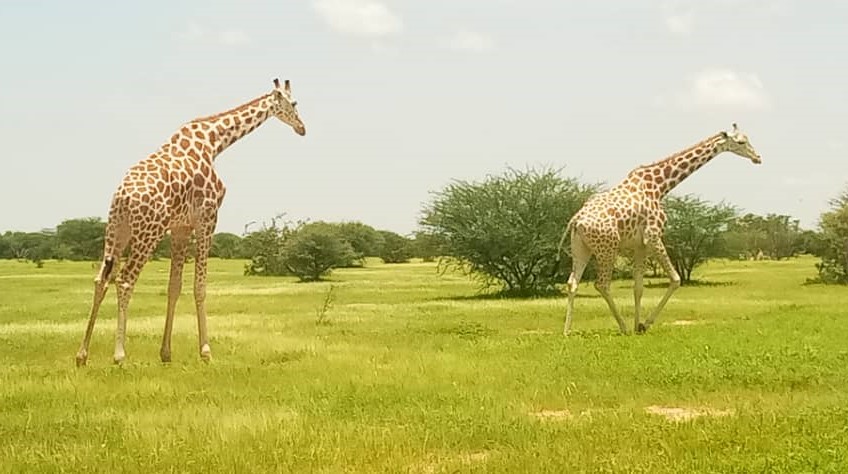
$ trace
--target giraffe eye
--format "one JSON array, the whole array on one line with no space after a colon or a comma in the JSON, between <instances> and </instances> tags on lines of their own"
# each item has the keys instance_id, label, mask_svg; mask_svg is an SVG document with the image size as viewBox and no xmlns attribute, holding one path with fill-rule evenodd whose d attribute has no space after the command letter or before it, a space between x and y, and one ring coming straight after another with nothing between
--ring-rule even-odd
<instances>
[{"instance_id":1,"label":"giraffe eye","mask_svg":"<svg viewBox=\"0 0 848 474\"><path fill-rule=\"evenodd\" d=\"M291 103L292 107L295 107L297 105L297 101L292 101Z\"/></svg>"}]
</instances>

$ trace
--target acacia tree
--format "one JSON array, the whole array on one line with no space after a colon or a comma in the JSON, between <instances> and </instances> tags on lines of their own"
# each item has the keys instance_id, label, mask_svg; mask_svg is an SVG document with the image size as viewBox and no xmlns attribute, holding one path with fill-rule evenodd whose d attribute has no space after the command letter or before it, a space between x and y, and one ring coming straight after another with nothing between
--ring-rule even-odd
<instances>
[{"instance_id":1,"label":"acacia tree","mask_svg":"<svg viewBox=\"0 0 848 474\"><path fill-rule=\"evenodd\" d=\"M479 278L484 287L497 286L504 294L525 295L541 294L555 290L555 283L563 281L563 269L571 265L567 254L561 262L558 258L558 244L567 223L589 196L597 190L597 186L580 184L576 179L560 177L558 171L549 169L521 171L510 169L501 176L490 176L481 182L455 181L436 193L430 203L425 206L419 224L439 242L442 266L454 264L467 273Z\"/></svg>"},{"instance_id":2,"label":"acacia tree","mask_svg":"<svg viewBox=\"0 0 848 474\"><path fill-rule=\"evenodd\" d=\"M329 274L333 269L344 266L350 262L356 255L351 245L341 237L335 227L320 223L309 223L298 227L285 237L281 250L281 261L290 274L297 276L302 281L318 281Z\"/></svg>"},{"instance_id":3,"label":"acacia tree","mask_svg":"<svg viewBox=\"0 0 848 474\"><path fill-rule=\"evenodd\" d=\"M848 284L848 188L842 194L830 202L831 209L821 215L819 225L821 230L818 251L821 260L817 267L819 271L819 279L824 282L831 283Z\"/></svg>"},{"instance_id":4,"label":"acacia tree","mask_svg":"<svg viewBox=\"0 0 848 474\"><path fill-rule=\"evenodd\" d=\"M683 284L690 282L693 270L711 258L726 256L725 244L723 235L732 219L736 216L736 211L733 207L723 203L714 205L690 195L679 197L670 195L665 198L663 206L668 217L663 239L669 256Z\"/></svg>"},{"instance_id":5,"label":"acacia tree","mask_svg":"<svg viewBox=\"0 0 848 474\"><path fill-rule=\"evenodd\" d=\"M377 255L386 263L407 263L413 254L412 240L406 237L390 231L383 230L379 232L383 240L383 245Z\"/></svg>"},{"instance_id":6,"label":"acacia tree","mask_svg":"<svg viewBox=\"0 0 848 474\"><path fill-rule=\"evenodd\" d=\"M103 250L103 242L106 224L100 217L91 217L90 218L68 219L59 224L56 228L56 237L58 245L64 247L66 251L64 257L73 260L90 260L95 261L101 258Z\"/></svg>"},{"instance_id":7,"label":"acacia tree","mask_svg":"<svg viewBox=\"0 0 848 474\"><path fill-rule=\"evenodd\" d=\"M797 219L793 219L787 215L769 214L765 216L761 216L749 213L734 220L730 223L726 237L729 244L729 251L746 258L751 258L761 253L768 258L779 260L795 256L803 250L804 244L804 237Z\"/></svg>"}]
</instances>

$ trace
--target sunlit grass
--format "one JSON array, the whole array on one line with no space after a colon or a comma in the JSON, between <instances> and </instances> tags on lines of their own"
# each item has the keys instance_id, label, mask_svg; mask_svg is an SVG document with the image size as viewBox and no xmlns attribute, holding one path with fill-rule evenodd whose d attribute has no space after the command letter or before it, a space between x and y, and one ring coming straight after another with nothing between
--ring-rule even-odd
<instances>
[{"instance_id":1,"label":"sunlit grass","mask_svg":"<svg viewBox=\"0 0 848 474\"><path fill-rule=\"evenodd\" d=\"M302 285L289 278L242 277L243 262L212 260L207 307L214 360L206 366L198 358L189 266L174 328L173 363L165 366L158 361L167 287L168 261L151 262L142 276L130 309L126 362L122 368L111 365L116 307L113 291L106 298L92 344L89 367L76 369L73 361L87 318L95 269L90 263L47 262L44 268L17 262L0 261L0 470L7 472L109 471L254 472L845 472L848 466L848 288L803 284L815 271L811 258L779 262L713 262L696 275L707 284L680 289L648 335L623 337L591 284L581 285L571 337L561 337L564 298L516 300L477 298L475 283L459 275L438 275L433 264L381 265L336 271L329 282ZM614 295L625 315L633 315L629 280L614 283ZM645 410L650 407L675 408L704 415L677 422ZM651 278L642 303L650 309L662 295L664 279ZM319 325L318 315L332 284L332 302Z\"/></svg>"}]
</instances>

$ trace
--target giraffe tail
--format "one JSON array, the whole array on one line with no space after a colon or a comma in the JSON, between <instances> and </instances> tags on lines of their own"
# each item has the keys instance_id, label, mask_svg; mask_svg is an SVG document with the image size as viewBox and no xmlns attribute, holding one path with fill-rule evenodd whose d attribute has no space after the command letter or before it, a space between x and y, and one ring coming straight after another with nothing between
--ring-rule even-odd
<instances>
[{"instance_id":1,"label":"giraffe tail","mask_svg":"<svg viewBox=\"0 0 848 474\"><path fill-rule=\"evenodd\" d=\"M117 261L123 251L123 246L121 237L126 234L126 225L123 219L120 218L121 213L115 211L120 207L117 196L113 201L113 206L105 229L103 258L100 270L96 278L97 283L109 281Z\"/></svg>"},{"instance_id":2,"label":"giraffe tail","mask_svg":"<svg viewBox=\"0 0 848 474\"><path fill-rule=\"evenodd\" d=\"M576 216L575 214L569 221L565 229L558 245L557 250L555 262L553 268L552 276L555 276L560 270L562 258L562 253L563 247L568 236L571 234Z\"/></svg>"}]
</instances>

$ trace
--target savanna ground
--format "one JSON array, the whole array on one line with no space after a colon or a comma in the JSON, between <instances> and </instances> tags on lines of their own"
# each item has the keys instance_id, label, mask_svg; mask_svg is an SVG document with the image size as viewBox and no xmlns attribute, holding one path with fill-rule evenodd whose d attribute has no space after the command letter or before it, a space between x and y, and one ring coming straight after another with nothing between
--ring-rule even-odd
<instances>
[{"instance_id":1,"label":"savanna ground","mask_svg":"<svg viewBox=\"0 0 848 474\"><path fill-rule=\"evenodd\" d=\"M697 272L708 284L682 288L671 300L656 326L643 336L619 336L606 307L589 283L581 285L572 337L560 336L565 298L505 300L476 297L476 285L460 275L438 276L434 264L381 265L335 272L329 282L302 285L289 278L244 278L240 261L212 260L208 304L213 360L208 366L198 359L189 266L174 333L174 362L165 366L158 361L167 285L167 261L151 262L143 274L130 310L127 362L121 368L111 364L116 308L113 288L107 297L94 337L89 366L78 370L73 361L87 319L95 270L91 263L49 262L41 269L19 262L0 262L0 471L5 472L113 471L187 472L846 472L848 461L848 288L802 284L816 272L810 258L779 262L714 262ZM614 295L627 316L633 313L629 280L614 285ZM663 278L646 291L644 305L652 308L664 290ZM333 302L322 318L318 315L331 285Z\"/></svg>"}]
</instances>

